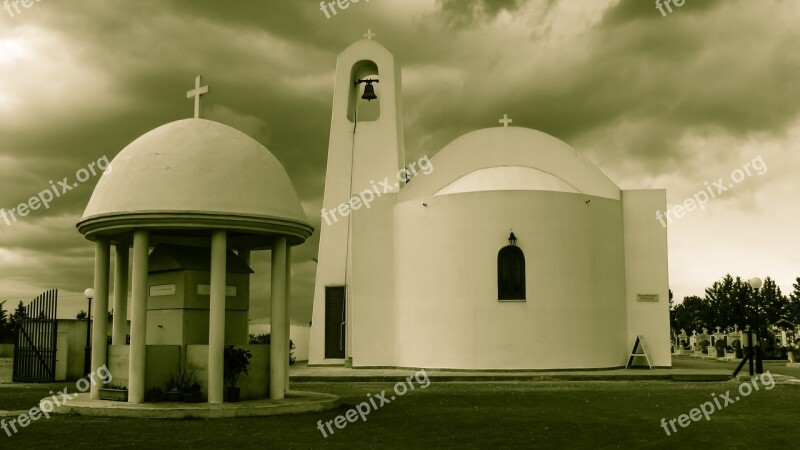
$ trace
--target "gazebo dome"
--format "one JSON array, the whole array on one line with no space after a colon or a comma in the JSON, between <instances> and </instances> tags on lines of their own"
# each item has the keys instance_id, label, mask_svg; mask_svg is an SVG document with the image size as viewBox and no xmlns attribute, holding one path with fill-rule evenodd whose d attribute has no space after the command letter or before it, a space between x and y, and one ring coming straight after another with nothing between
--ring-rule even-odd
<instances>
[{"instance_id":1,"label":"gazebo dome","mask_svg":"<svg viewBox=\"0 0 800 450\"><path fill-rule=\"evenodd\" d=\"M231 232L231 241L256 247L267 246L275 235L288 236L291 246L303 242L312 232L296 192L283 166L264 146L238 130L214 121L195 118L172 122L148 132L130 144L115 157L106 173L101 177L77 227L89 240L98 235L111 236L120 239L135 228L146 228L165 235L180 230L176 235L185 236L191 230L223 229Z\"/></svg>"}]
</instances>

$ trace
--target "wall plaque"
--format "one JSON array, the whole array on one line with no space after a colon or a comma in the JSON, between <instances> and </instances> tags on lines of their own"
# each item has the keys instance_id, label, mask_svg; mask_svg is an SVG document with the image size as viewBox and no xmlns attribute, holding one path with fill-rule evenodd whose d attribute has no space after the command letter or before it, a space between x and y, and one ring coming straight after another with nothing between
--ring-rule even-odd
<instances>
[{"instance_id":1,"label":"wall plaque","mask_svg":"<svg viewBox=\"0 0 800 450\"><path fill-rule=\"evenodd\" d=\"M199 295L210 296L210 285L204 284L197 284L197 294ZM226 286L225 291L225 297L237 297L237 286Z\"/></svg>"},{"instance_id":2,"label":"wall plaque","mask_svg":"<svg viewBox=\"0 0 800 450\"><path fill-rule=\"evenodd\" d=\"M167 285L156 285L150 286L149 291L149 297L167 296L176 294L176 284L169 284Z\"/></svg>"}]
</instances>

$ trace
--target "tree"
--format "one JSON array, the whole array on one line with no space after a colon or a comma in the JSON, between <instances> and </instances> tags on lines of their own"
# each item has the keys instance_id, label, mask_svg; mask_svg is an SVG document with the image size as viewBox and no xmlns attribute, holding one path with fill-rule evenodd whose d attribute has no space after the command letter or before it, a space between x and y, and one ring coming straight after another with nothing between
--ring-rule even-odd
<instances>
[{"instance_id":1,"label":"tree","mask_svg":"<svg viewBox=\"0 0 800 450\"><path fill-rule=\"evenodd\" d=\"M80 310L78 314L77 312L76 319L81 320L83 320L87 319L88 315L86 311L82 310Z\"/></svg>"},{"instance_id":2,"label":"tree","mask_svg":"<svg viewBox=\"0 0 800 450\"><path fill-rule=\"evenodd\" d=\"M800 277L797 277L793 286L793 292L790 294L786 309L785 318L789 321L793 323L797 326L800 326Z\"/></svg>"},{"instance_id":3,"label":"tree","mask_svg":"<svg viewBox=\"0 0 800 450\"><path fill-rule=\"evenodd\" d=\"M14 312L9 318L9 322L12 332L16 332L19 323L23 320L27 318L27 311L22 301L20 301L17 308Z\"/></svg>"},{"instance_id":4,"label":"tree","mask_svg":"<svg viewBox=\"0 0 800 450\"><path fill-rule=\"evenodd\" d=\"M737 325L742 328L748 324L755 324L753 290L748 283L739 277L733 278L730 274L726 274L721 281L715 282L711 287L706 289L705 299L709 304L710 314L708 328L723 327Z\"/></svg>"},{"instance_id":5,"label":"tree","mask_svg":"<svg viewBox=\"0 0 800 450\"><path fill-rule=\"evenodd\" d=\"M709 327L709 320L711 313L708 303L701 298L696 296L684 297L682 303L676 306L674 310L674 321L676 331L685 330L689 335L694 331L698 331Z\"/></svg>"},{"instance_id":6,"label":"tree","mask_svg":"<svg viewBox=\"0 0 800 450\"><path fill-rule=\"evenodd\" d=\"M9 316L7 311L5 310L4 305L6 302L5 300L0 303L0 343L9 343L13 342L13 332L11 326L9 322Z\"/></svg>"},{"instance_id":7,"label":"tree","mask_svg":"<svg viewBox=\"0 0 800 450\"><path fill-rule=\"evenodd\" d=\"M669 288L668 293L668 302L670 314L670 326L672 330L679 331L676 324L675 315L675 308L676 306L674 302L673 292Z\"/></svg>"},{"instance_id":8,"label":"tree","mask_svg":"<svg viewBox=\"0 0 800 450\"><path fill-rule=\"evenodd\" d=\"M780 287L778 287L774 280L768 277L764 281L763 286L755 293L759 298L759 308L761 312L760 320L762 332L771 324L776 323L786 316L789 309L789 301L782 293Z\"/></svg>"}]
</instances>

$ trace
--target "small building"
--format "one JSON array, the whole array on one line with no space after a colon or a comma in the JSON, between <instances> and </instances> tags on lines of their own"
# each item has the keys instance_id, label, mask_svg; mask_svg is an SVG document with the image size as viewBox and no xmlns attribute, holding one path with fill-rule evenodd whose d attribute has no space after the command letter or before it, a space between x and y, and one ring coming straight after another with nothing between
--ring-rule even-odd
<instances>
[{"instance_id":1,"label":"small building","mask_svg":"<svg viewBox=\"0 0 800 450\"><path fill-rule=\"evenodd\" d=\"M180 370L194 371L209 403L221 403L225 396L223 356L225 345L244 346L253 352L248 376L240 377L241 399L258 398L283 399L288 385L288 337L287 294L291 274L290 261L291 247L301 244L313 233L294 188L283 166L267 149L252 138L228 126L199 118L199 103L195 103L195 118L165 124L138 138L119 153L101 177L77 227L84 236L95 243L95 269L91 369L107 365L116 383L128 385L128 402L143 403L146 391L155 387L164 388L169 376ZM271 252L271 349L264 345L248 346L248 314L251 303L249 283L252 272L249 266L252 251L267 250ZM110 257L113 246L115 259L112 344L106 353L105 333L109 303ZM127 290L130 284L130 345L126 345L123 322L128 313ZM99 397L99 385L92 385L91 399Z\"/></svg>"}]
</instances>

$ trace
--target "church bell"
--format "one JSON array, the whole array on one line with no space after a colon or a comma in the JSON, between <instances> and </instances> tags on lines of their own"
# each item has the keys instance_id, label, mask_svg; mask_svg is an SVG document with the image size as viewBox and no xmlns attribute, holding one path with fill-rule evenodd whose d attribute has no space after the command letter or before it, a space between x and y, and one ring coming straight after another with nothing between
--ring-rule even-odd
<instances>
[{"instance_id":1,"label":"church bell","mask_svg":"<svg viewBox=\"0 0 800 450\"><path fill-rule=\"evenodd\" d=\"M380 80L359 80L355 83L358 84L365 83L366 85L364 89L364 92L361 98L366 100L370 101L378 98L371 83L378 83Z\"/></svg>"},{"instance_id":2,"label":"church bell","mask_svg":"<svg viewBox=\"0 0 800 450\"><path fill-rule=\"evenodd\" d=\"M370 101L374 99L377 99L377 95L375 93L374 88L371 83L368 83L365 87L364 92L361 98Z\"/></svg>"}]
</instances>

